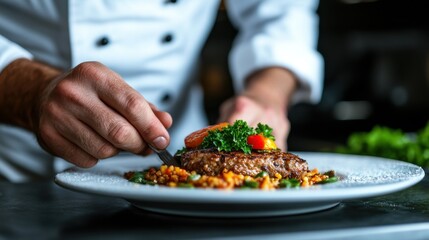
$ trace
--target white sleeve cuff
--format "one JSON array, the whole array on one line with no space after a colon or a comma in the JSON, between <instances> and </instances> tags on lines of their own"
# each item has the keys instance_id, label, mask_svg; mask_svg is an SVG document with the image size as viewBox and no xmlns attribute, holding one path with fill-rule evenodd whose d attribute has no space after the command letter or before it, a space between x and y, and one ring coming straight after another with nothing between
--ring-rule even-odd
<instances>
[{"instance_id":1,"label":"white sleeve cuff","mask_svg":"<svg viewBox=\"0 0 429 240\"><path fill-rule=\"evenodd\" d=\"M23 48L0 35L0 72L8 65L15 60L21 58L27 58L31 59L33 58L32 54Z\"/></svg>"},{"instance_id":2,"label":"white sleeve cuff","mask_svg":"<svg viewBox=\"0 0 429 240\"><path fill-rule=\"evenodd\" d=\"M282 67L287 69L295 75L299 82L299 87L292 97L292 104L300 101L319 102L322 94L323 78L323 59L316 49L318 30L318 18L316 11L318 4L318 0L295 0L291 1L271 0L229 0L228 5L228 10L233 24L240 30L229 57L229 63L236 91L242 91L245 79L254 72L269 67Z\"/></svg>"}]
</instances>

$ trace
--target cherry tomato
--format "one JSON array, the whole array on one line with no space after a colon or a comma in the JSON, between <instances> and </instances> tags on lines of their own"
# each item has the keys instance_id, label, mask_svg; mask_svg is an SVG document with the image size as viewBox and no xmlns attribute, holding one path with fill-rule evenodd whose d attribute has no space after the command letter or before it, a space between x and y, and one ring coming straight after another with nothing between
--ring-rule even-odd
<instances>
[{"instance_id":1,"label":"cherry tomato","mask_svg":"<svg viewBox=\"0 0 429 240\"><path fill-rule=\"evenodd\" d=\"M261 150L263 150L265 146L265 137L264 137L261 135L249 135L247 139L247 143L252 146L252 149Z\"/></svg>"},{"instance_id":2,"label":"cherry tomato","mask_svg":"<svg viewBox=\"0 0 429 240\"><path fill-rule=\"evenodd\" d=\"M209 131L212 131L217 129L221 129L226 127L230 124L226 122L222 122L214 125L212 125L196 131L188 135L185 139L185 144L186 148L190 149L198 147L202 143L204 139L208 134Z\"/></svg>"},{"instance_id":3,"label":"cherry tomato","mask_svg":"<svg viewBox=\"0 0 429 240\"><path fill-rule=\"evenodd\" d=\"M259 150L264 150L277 149L277 147L275 143L272 139L264 137L264 136L259 134L257 135L250 135L247 139L247 143L252 146L252 149Z\"/></svg>"}]
</instances>

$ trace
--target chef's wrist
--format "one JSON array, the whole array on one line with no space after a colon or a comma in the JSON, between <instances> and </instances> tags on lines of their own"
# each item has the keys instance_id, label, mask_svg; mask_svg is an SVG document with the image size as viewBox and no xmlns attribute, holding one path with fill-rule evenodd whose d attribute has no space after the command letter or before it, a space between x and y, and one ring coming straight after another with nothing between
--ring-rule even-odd
<instances>
[{"instance_id":1,"label":"chef's wrist","mask_svg":"<svg viewBox=\"0 0 429 240\"><path fill-rule=\"evenodd\" d=\"M5 67L0 73L0 97L0 122L19 126L31 131L35 131L35 124L39 116L40 99L44 90L52 79L56 78L60 73L60 71L45 64L28 59L21 58L16 60L15 60Z\"/></svg>"},{"instance_id":2,"label":"chef's wrist","mask_svg":"<svg viewBox=\"0 0 429 240\"><path fill-rule=\"evenodd\" d=\"M245 88L244 95L251 97L260 101L267 105L276 106L280 109L286 111L289 105L290 100L296 88L297 88L298 82L295 77L291 72L284 68L276 67L270 67L258 71L254 73L246 80L246 84Z\"/></svg>"}]
</instances>

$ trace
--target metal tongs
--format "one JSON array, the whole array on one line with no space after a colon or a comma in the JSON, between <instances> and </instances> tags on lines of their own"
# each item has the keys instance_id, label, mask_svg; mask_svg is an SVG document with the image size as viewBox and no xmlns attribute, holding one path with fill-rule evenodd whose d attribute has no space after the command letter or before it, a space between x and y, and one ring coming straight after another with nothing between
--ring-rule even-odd
<instances>
[{"instance_id":1,"label":"metal tongs","mask_svg":"<svg viewBox=\"0 0 429 240\"><path fill-rule=\"evenodd\" d=\"M169 151L165 149L161 150L159 150L149 144L148 143L149 148L155 152L162 161L165 164L169 166L171 165L176 166L181 166L180 162L175 158L172 155Z\"/></svg>"}]
</instances>

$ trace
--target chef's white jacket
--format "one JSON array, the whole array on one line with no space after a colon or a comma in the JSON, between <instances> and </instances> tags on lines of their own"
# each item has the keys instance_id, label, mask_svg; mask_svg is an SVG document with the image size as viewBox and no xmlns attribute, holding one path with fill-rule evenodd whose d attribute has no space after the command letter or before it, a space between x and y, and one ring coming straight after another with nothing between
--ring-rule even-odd
<instances>
[{"instance_id":1,"label":"chef's white jacket","mask_svg":"<svg viewBox=\"0 0 429 240\"><path fill-rule=\"evenodd\" d=\"M170 151L174 152L184 146L183 139L188 133L207 125L203 109L201 91L193 75L200 51L214 22L220 0L35 0L0 0L0 71L15 59L24 57L42 61L65 70L69 69L84 61L98 61L106 65L118 73L147 99L163 110L172 113L174 124L170 130L171 138ZM242 91L244 79L253 71L270 66L280 66L290 69L300 80L300 88L293 97L293 101L308 101L317 102L321 97L323 60L316 50L318 27L318 20L316 10L318 2L314 0L228 0L226 4L229 17L239 31L230 54L229 61L236 91ZM6 125L0 125L0 175L14 182L25 181L34 177L49 176L67 166L64 160L53 157L40 148L33 134L21 129ZM137 157L130 154L121 154L117 157Z\"/></svg>"}]
</instances>

